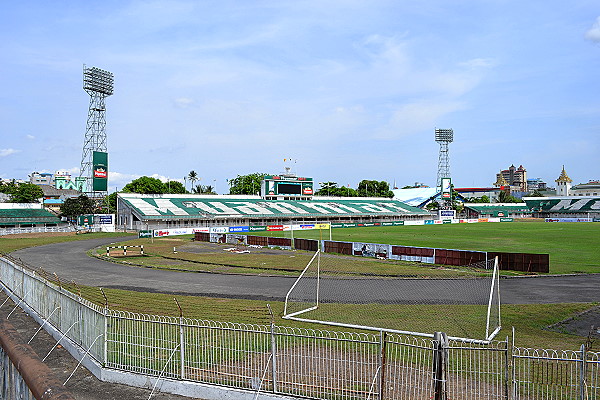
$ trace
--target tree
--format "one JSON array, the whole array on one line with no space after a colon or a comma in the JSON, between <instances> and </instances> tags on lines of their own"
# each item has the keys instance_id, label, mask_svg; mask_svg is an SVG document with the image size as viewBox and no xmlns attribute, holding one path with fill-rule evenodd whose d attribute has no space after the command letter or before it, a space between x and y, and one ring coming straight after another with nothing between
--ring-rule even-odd
<instances>
[{"instance_id":1,"label":"tree","mask_svg":"<svg viewBox=\"0 0 600 400\"><path fill-rule=\"evenodd\" d=\"M313 194L316 196L321 196L344 197L357 197L358 195L355 189L346 186L338 187L336 182L325 182L321 183L321 187Z\"/></svg>"},{"instance_id":2,"label":"tree","mask_svg":"<svg viewBox=\"0 0 600 400\"><path fill-rule=\"evenodd\" d=\"M390 198L394 197L394 193L390 189L388 183L384 181L368 180L362 180L359 184L357 190L359 196L364 197L385 197Z\"/></svg>"},{"instance_id":3,"label":"tree","mask_svg":"<svg viewBox=\"0 0 600 400\"><path fill-rule=\"evenodd\" d=\"M544 197L544 195L538 190L536 190L534 191L528 195L531 197Z\"/></svg>"},{"instance_id":4,"label":"tree","mask_svg":"<svg viewBox=\"0 0 600 400\"><path fill-rule=\"evenodd\" d=\"M4 183L0 183L0 192L8 195L12 194L16 192L18 186L13 179L12 181L5 184Z\"/></svg>"},{"instance_id":5,"label":"tree","mask_svg":"<svg viewBox=\"0 0 600 400\"><path fill-rule=\"evenodd\" d=\"M500 203L519 203L520 201L519 199L515 197L510 195L508 191L503 190L499 192L498 201Z\"/></svg>"},{"instance_id":6,"label":"tree","mask_svg":"<svg viewBox=\"0 0 600 400\"><path fill-rule=\"evenodd\" d=\"M108 210L108 213L113 213L114 215L117 211L117 192L114 192L109 195L105 197L103 203L104 207Z\"/></svg>"},{"instance_id":7,"label":"tree","mask_svg":"<svg viewBox=\"0 0 600 400\"><path fill-rule=\"evenodd\" d=\"M425 208L430 211L437 211L439 208L439 203L436 202L436 201L432 201L426 205Z\"/></svg>"},{"instance_id":8,"label":"tree","mask_svg":"<svg viewBox=\"0 0 600 400\"><path fill-rule=\"evenodd\" d=\"M266 174L262 173L253 173L246 175L239 175L235 178L228 180L230 187L230 194L248 194L252 195L256 194L260 192L260 186Z\"/></svg>"},{"instance_id":9,"label":"tree","mask_svg":"<svg viewBox=\"0 0 600 400\"><path fill-rule=\"evenodd\" d=\"M93 214L96 208L94 202L84 194L82 194L75 198L67 198L64 202L60 207L60 215L68 218L74 220L78 215Z\"/></svg>"},{"instance_id":10,"label":"tree","mask_svg":"<svg viewBox=\"0 0 600 400\"><path fill-rule=\"evenodd\" d=\"M188 193L187 189L185 187L181 182L177 181L170 181L165 184L166 188L166 193L175 194L184 194Z\"/></svg>"},{"instance_id":11,"label":"tree","mask_svg":"<svg viewBox=\"0 0 600 400\"><path fill-rule=\"evenodd\" d=\"M31 203L38 202L39 199L43 197L43 190L37 185L32 184L28 183L18 184L15 188L11 188L10 201L14 203Z\"/></svg>"},{"instance_id":12,"label":"tree","mask_svg":"<svg viewBox=\"0 0 600 400\"><path fill-rule=\"evenodd\" d=\"M187 176L191 183L191 187L194 188L194 185L197 180L198 180L198 176L196 172L193 170L191 170Z\"/></svg>"},{"instance_id":13,"label":"tree","mask_svg":"<svg viewBox=\"0 0 600 400\"><path fill-rule=\"evenodd\" d=\"M203 186L205 185L196 185L195 189L194 187L192 191L192 192L196 194L206 194L215 195L216 193L214 190L213 186L211 185Z\"/></svg>"},{"instance_id":14,"label":"tree","mask_svg":"<svg viewBox=\"0 0 600 400\"><path fill-rule=\"evenodd\" d=\"M153 194L160 194L167 193L168 189L163 182L156 178L145 176L143 176L137 179L136 179L124 186L122 192L130 193Z\"/></svg>"}]
</instances>

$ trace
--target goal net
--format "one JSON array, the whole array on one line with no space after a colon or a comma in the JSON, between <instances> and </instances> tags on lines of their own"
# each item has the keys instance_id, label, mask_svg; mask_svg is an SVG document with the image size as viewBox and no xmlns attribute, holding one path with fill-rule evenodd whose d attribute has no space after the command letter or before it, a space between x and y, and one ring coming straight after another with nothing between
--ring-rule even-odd
<instances>
[{"instance_id":1,"label":"goal net","mask_svg":"<svg viewBox=\"0 0 600 400\"><path fill-rule=\"evenodd\" d=\"M398 261L380 260L325 254L317 251L290 288L286 296L283 318L293 320L353 328L391 332L431 337L438 331L445 332L451 338L474 341L488 341L493 339L501 328L498 263L497 259L461 267L445 267Z\"/></svg>"}]
</instances>

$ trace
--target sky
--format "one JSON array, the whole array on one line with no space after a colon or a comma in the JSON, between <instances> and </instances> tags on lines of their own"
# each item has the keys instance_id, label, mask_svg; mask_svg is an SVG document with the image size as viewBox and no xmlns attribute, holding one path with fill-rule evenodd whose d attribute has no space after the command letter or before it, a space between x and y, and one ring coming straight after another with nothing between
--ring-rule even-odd
<instances>
[{"instance_id":1,"label":"sky","mask_svg":"<svg viewBox=\"0 0 600 400\"><path fill-rule=\"evenodd\" d=\"M564 165L574 184L600 179L600 4L597 0L547 1L496 0L476 1L340 0L250 1L30 1L0 2L0 178L26 179L31 172L79 171L90 96L82 89L83 65L99 67L114 73L114 94L106 99L106 126L111 192L142 175L182 181L193 169L201 179L196 183L215 186L218 193L227 192L227 179L254 172L278 174L287 166L300 176L356 187L362 179L384 180L399 187L420 182L435 186L439 146L434 140L435 128L454 129L454 141L449 148L451 176L456 187L490 187L495 181L495 174L511 165L526 167L529 178L541 178L553 186Z\"/></svg>"}]
</instances>

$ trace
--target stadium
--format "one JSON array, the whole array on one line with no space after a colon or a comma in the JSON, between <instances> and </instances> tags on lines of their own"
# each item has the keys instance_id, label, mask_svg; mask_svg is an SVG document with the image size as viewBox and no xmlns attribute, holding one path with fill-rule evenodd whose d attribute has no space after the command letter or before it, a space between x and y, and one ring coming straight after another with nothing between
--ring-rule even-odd
<instances>
[{"instance_id":1,"label":"stadium","mask_svg":"<svg viewBox=\"0 0 600 400\"><path fill-rule=\"evenodd\" d=\"M312 179L288 175L268 176L263 180L261 187L261 195L212 195L168 194L160 195L125 193L119 193L117 197L117 224L119 228L134 230L156 230L227 226L261 226L326 222L333 223L354 223L359 222L372 223L392 221L418 221L432 217L430 213L397 200L385 198L346 198L318 196L313 198Z\"/></svg>"}]
</instances>

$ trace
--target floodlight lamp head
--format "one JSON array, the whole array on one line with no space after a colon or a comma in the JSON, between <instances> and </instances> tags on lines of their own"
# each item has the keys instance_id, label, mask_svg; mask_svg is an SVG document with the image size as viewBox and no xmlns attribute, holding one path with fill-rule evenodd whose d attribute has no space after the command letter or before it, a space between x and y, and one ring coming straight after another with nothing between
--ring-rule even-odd
<instances>
[{"instance_id":1,"label":"floodlight lamp head","mask_svg":"<svg viewBox=\"0 0 600 400\"><path fill-rule=\"evenodd\" d=\"M101 94L105 96L109 96L113 94L114 86L114 75L110 72L95 67L87 68L84 64L83 85L83 89L88 93L92 92Z\"/></svg>"},{"instance_id":2,"label":"floodlight lamp head","mask_svg":"<svg viewBox=\"0 0 600 400\"><path fill-rule=\"evenodd\" d=\"M438 143L451 143L453 140L453 129L435 129L435 141Z\"/></svg>"}]
</instances>

